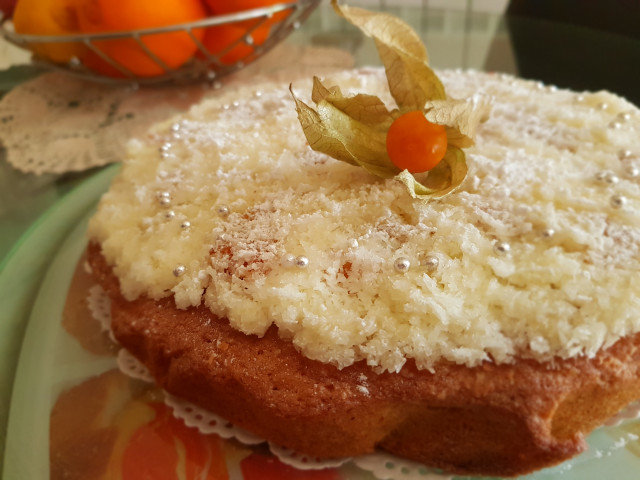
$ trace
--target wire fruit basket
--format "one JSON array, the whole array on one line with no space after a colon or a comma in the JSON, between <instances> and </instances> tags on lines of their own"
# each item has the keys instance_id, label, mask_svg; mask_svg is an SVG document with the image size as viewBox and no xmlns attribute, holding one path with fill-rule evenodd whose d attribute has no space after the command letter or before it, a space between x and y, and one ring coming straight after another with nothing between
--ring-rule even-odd
<instances>
[{"instance_id":1,"label":"wire fruit basket","mask_svg":"<svg viewBox=\"0 0 640 480\"><path fill-rule=\"evenodd\" d=\"M270 50L300 26L319 4L321 0L299 0L289 3L281 3L267 7L247 10L231 14L210 16L197 21L154 28L114 32L62 35L37 35L16 33L10 19L0 19L0 34L9 42L33 52L33 62L89 80L107 83L146 84L187 83L204 79L214 82L225 75L238 71ZM197 48L196 54L185 63L177 67L171 67L144 41L155 36L182 33L187 34ZM134 42L144 54L157 68L159 73L147 76L137 74L109 53L105 47L111 41L124 41ZM106 64L113 73L107 74L89 68L81 58L73 57L66 63L56 63L37 54L38 47L44 45L73 45L82 47ZM244 28L243 34L220 50L212 51L204 45L200 36L195 33L205 29L224 26L234 26ZM256 41L256 32L268 32ZM230 56L234 57L232 61L224 61Z\"/></svg>"}]
</instances>

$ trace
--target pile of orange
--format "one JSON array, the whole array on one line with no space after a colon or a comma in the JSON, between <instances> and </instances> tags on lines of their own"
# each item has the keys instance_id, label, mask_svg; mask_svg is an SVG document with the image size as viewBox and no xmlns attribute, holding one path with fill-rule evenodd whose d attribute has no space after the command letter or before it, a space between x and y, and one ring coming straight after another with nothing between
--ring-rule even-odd
<instances>
[{"instance_id":1,"label":"pile of orange","mask_svg":"<svg viewBox=\"0 0 640 480\"><path fill-rule=\"evenodd\" d=\"M268 6L279 3L284 0L18 0L13 15L13 23L17 33L43 35L65 35L83 33L119 32L161 27L201 20L211 15L223 15L250 9ZM56 63L66 63L75 57L92 70L104 75L120 77L125 74L113 66L102 57L107 56L136 76L149 77L164 74L164 69L150 57L149 52L170 69L178 68L196 55L203 56L194 40L186 31L169 32L140 36L144 48L132 38L94 41L94 45L102 52L98 53L79 42L32 43L30 47L37 56ZM214 55L222 54L219 60L222 64L232 64L253 53L253 46L262 44L268 36L272 24L281 18L275 17L256 28L259 20L240 22L192 30L192 35ZM232 48L229 48L249 33L251 31L252 45L242 42Z\"/></svg>"}]
</instances>

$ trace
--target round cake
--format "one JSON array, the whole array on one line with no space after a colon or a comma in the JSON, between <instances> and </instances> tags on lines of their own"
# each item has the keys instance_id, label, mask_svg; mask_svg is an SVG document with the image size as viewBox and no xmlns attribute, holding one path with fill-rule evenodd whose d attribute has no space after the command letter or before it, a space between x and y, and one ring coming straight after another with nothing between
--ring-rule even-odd
<instances>
[{"instance_id":1,"label":"round cake","mask_svg":"<svg viewBox=\"0 0 640 480\"><path fill-rule=\"evenodd\" d=\"M112 299L112 330L121 344L147 366L159 385L277 444L319 457L342 457L370 452L377 448L453 472L512 476L557 463L585 449L585 435L640 394L640 111L625 100L607 92L577 93L503 75L445 70L439 74L451 97L490 100L491 114L478 128L475 145L467 150L468 174L457 191L426 203L412 198L400 181L379 177L309 149L286 84L246 85L201 103L188 113L157 126L147 138L130 143L128 158L91 222L89 257L95 275ZM326 80L348 93L367 92L393 104L382 69L348 71ZM297 95L310 91L309 81L293 84Z\"/></svg>"}]
</instances>

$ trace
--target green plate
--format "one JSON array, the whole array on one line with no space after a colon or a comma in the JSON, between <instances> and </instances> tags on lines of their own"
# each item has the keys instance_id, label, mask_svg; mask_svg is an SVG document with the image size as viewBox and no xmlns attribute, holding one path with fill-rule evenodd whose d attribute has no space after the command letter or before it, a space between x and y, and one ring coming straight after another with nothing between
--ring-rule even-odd
<instances>
[{"instance_id":1,"label":"green plate","mask_svg":"<svg viewBox=\"0 0 640 480\"><path fill-rule=\"evenodd\" d=\"M11 438L6 437L9 420L10 402L15 373L16 387L20 384L21 374L24 370L22 366L16 371L19 355L25 358L29 342L22 343L29 319L44 273L70 230L93 208L101 194L106 190L118 167L112 166L99 172L78 186L46 211L22 237L0 265L0 459L0 471L5 472L3 478L8 479L31 478L35 479L40 477L14 476L8 474L8 465L17 453L5 449L5 445L10 443ZM49 319L61 313L61 306L58 312L50 310ZM68 287L69 276L57 291ZM61 293L59 302L63 302L65 295ZM16 407L11 409L12 413L21 410ZM47 429L40 436L46 439ZM39 380L41 376L37 375L32 380ZM23 450L23 455L32 449ZM11 422L15 426L15 420ZM30 455L30 459L36 458Z\"/></svg>"},{"instance_id":2,"label":"green plate","mask_svg":"<svg viewBox=\"0 0 640 480\"><path fill-rule=\"evenodd\" d=\"M0 303L2 310L0 330L0 448L6 442L2 466L3 478L7 480L24 480L45 479L49 478L49 418L51 409L59 393L84 379L113 367L113 358L93 355L84 350L61 327L61 318L67 291L76 265L86 245L85 231L88 220L100 196L108 186L118 167L109 167L88 179L53 206L25 235L0 267ZM602 427L589 437L590 450L562 465L524 477L531 480L592 480L610 477L619 480L637 480L640 476L640 421L634 420L617 427ZM353 478L351 468L341 471L343 478Z\"/></svg>"}]
</instances>

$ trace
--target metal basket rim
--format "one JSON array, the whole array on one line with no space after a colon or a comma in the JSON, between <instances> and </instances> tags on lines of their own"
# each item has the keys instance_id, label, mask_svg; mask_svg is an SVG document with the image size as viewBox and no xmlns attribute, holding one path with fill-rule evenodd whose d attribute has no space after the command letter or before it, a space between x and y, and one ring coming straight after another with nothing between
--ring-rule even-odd
<instances>
[{"instance_id":1,"label":"metal basket rim","mask_svg":"<svg viewBox=\"0 0 640 480\"><path fill-rule=\"evenodd\" d=\"M10 19L6 18L0 20L0 33L9 40L19 44L36 43L77 42L96 41L129 38L133 35L142 36L197 29L266 17L271 17L275 14L287 10L297 10L308 7L314 4L318 4L323 0L298 0L293 2L281 3L267 7L262 7L224 15L210 15L200 20L190 22L174 24L166 26L132 30L97 33L88 33L64 35L52 35L20 34L8 29L4 26Z\"/></svg>"},{"instance_id":2,"label":"metal basket rim","mask_svg":"<svg viewBox=\"0 0 640 480\"><path fill-rule=\"evenodd\" d=\"M239 70L273 48L280 40L299 27L319 4L321 0L290 0L288 2L226 15L209 16L196 22L190 22L155 28L97 34L51 35L47 36L18 34L3 27L3 21L0 17L0 32L7 40L21 48L30 48L30 44L37 43L51 44L55 42L70 43L77 42L82 43L121 73L123 77L107 75L91 71L82 65L82 61L74 56L68 63L57 63L33 54L32 61L79 78L105 84L140 86L144 85L151 86L172 83L185 83L204 78L213 86L219 85L220 78ZM192 38L203 58L194 58L185 64L178 67L171 67L148 48L143 39L146 35L161 34L167 32L184 32ZM99 47L99 41L108 41L114 39L131 39L136 41L140 47L155 64L162 69L165 73L150 76L138 75ZM194 34L193 29L203 29L213 26L252 20L256 22L247 28L246 34L220 52L210 52ZM289 12L284 20L277 19L275 31L270 26L270 33L266 41L254 47L251 53L232 63L227 64L221 59L224 54L242 43L253 45L252 32L266 24L274 14L285 11ZM37 38L30 42L28 38Z\"/></svg>"}]
</instances>

